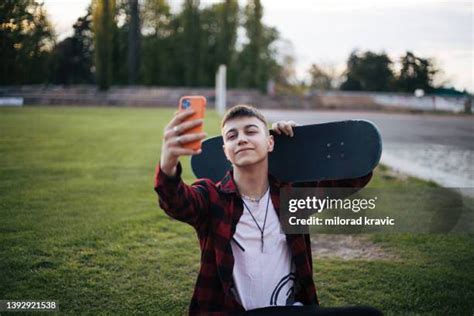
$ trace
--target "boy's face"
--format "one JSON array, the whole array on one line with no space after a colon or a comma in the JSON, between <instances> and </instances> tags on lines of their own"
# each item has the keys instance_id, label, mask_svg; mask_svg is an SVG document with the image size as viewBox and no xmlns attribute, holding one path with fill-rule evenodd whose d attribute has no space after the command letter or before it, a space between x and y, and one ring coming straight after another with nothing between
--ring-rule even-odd
<instances>
[{"instance_id":1,"label":"boy's face","mask_svg":"<svg viewBox=\"0 0 474 316\"><path fill-rule=\"evenodd\" d=\"M222 129L222 134L224 142L223 148L227 158L234 166L243 167L257 163L258 163L268 158L268 152L273 151L274 141L272 136L268 134L266 126L262 121L255 117L237 117L226 122Z\"/></svg>"}]
</instances>

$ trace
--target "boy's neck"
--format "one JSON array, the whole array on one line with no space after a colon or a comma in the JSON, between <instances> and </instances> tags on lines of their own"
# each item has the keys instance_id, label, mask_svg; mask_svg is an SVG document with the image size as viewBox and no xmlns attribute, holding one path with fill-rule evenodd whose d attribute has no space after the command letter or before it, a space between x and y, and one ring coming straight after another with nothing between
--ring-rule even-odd
<instances>
[{"instance_id":1,"label":"boy's neck","mask_svg":"<svg viewBox=\"0 0 474 316\"><path fill-rule=\"evenodd\" d=\"M266 160L261 163L250 166L242 167L235 167L233 172L234 180L241 195L255 199L259 199L264 195L267 190L269 186L268 179L268 160Z\"/></svg>"}]
</instances>

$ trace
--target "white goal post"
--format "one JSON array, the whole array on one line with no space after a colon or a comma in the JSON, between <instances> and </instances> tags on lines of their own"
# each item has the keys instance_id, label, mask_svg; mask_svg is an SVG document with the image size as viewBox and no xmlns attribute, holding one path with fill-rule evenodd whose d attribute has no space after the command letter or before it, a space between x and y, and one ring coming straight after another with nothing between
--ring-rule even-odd
<instances>
[{"instance_id":1,"label":"white goal post","mask_svg":"<svg viewBox=\"0 0 474 316\"><path fill-rule=\"evenodd\" d=\"M215 108L219 115L223 116L225 112L226 108L226 65L220 65L216 73L215 88Z\"/></svg>"}]
</instances>

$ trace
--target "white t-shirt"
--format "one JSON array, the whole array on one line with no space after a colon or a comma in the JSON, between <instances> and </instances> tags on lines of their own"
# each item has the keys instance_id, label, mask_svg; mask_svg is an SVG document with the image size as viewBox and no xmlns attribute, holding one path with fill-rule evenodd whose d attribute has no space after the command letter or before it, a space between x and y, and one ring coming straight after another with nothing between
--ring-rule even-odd
<instances>
[{"instance_id":1,"label":"white t-shirt","mask_svg":"<svg viewBox=\"0 0 474 316\"><path fill-rule=\"evenodd\" d=\"M285 234L281 230L279 220L270 198L268 205L268 213L264 231L264 248L262 254L261 243L261 233L254 220L245 206L231 243L234 259L233 277L236 288L233 293L237 299L246 310L277 305L303 305L294 301L294 293L295 267L292 261L291 253L287 243ZM263 227L269 192L269 189L258 203L242 198L250 210L261 228Z\"/></svg>"}]
</instances>

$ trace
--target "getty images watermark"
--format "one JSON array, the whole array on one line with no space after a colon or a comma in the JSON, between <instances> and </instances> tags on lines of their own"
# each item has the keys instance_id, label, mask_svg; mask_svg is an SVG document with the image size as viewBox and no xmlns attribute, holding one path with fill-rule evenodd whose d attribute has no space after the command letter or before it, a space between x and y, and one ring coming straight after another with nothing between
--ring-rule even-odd
<instances>
[{"instance_id":1,"label":"getty images watermark","mask_svg":"<svg viewBox=\"0 0 474 316\"><path fill-rule=\"evenodd\" d=\"M288 211L291 213L295 213L301 210L309 211L313 210L318 213L331 210L348 210L357 213L363 210L375 210L378 197L367 199L363 198L359 199L350 199L330 198L327 196L322 199L315 196L308 196L305 198L299 199L295 198L288 201ZM289 224L294 226L299 225L323 225L327 226L342 225L395 225L395 219L388 216L384 218L372 218L365 216L360 216L355 218L336 216L328 218L317 217L299 218L295 215L289 217L288 222Z\"/></svg>"},{"instance_id":2,"label":"getty images watermark","mask_svg":"<svg viewBox=\"0 0 474 316\"><path fill-rule=\"evenodd\" d=\"M366 233L395 232L433 233L474 233L474 215L472 201L473 192L468 192L457 189L430 188L365 189L358 191L352 188L306 188L292 188L282 189L280 193L280 219L283 231L290 234L311 233L332 233L343 234Z\"/></svg>"}]
</instances>

